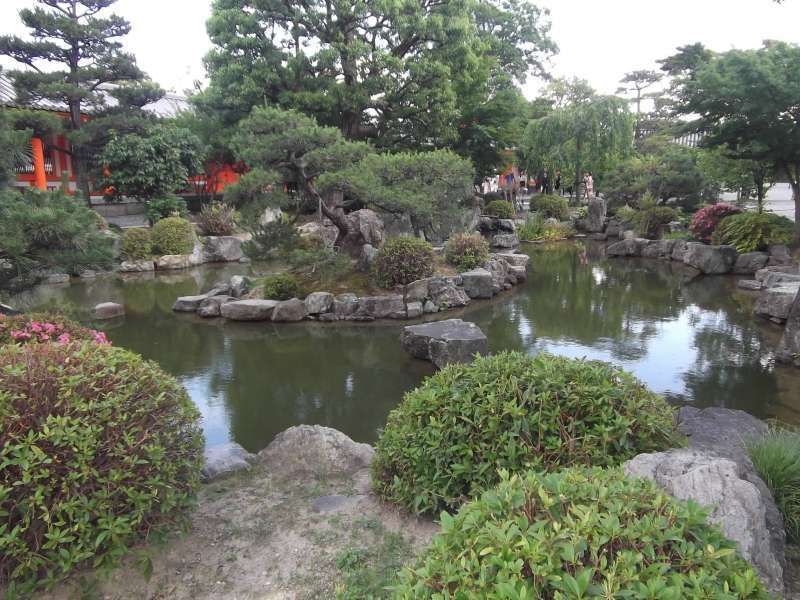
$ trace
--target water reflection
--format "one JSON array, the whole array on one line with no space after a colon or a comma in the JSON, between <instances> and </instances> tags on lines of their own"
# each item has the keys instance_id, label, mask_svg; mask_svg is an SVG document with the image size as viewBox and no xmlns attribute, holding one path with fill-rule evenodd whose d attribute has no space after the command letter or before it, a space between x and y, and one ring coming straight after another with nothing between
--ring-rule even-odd
<instances>
[{"instance_id":1,"label":"water reflection","mask_svg":"<svg viewBox=\"0 0 800 600\"><path fill-rule=\"evenodd\" d=\"M174 297L201 292L234 274L250 272L249 265L232 265L221 268L209 266L187 272L105 279L64 287L41 287L14 298L15 303L31 308L58 308L90 322L89 308L104 300L125 303L127 316L118 323L94 324L105 328L112 341L154 360L180 379L202 412L209 444L235 439L254 452L266 446L276 433L297 423L319 423L341 429L359 441L373 441L389 410L432 369L428 364L408 358L399 347L400 323L375 326L304 324L287 325L223 323L171 312ZM751 316L752 298L736 290L734 278L706 278L687 283L683 266L661 261L606 259L600 244L529 247L535 267L527 284L494 301L475 305L457 315L476 322L488 334L491 350L518 349L608 360L633 371L652 388L676 403L726 406L800 423L800 371L774 368L772 355L780 330Z\"/></svg>"}]
</instances>

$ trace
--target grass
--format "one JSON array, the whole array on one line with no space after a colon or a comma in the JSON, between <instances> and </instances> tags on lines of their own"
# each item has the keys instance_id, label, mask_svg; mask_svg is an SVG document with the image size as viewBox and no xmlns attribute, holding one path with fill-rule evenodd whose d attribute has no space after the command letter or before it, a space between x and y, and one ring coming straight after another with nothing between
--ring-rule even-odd
<instances>
[{"instance_id":1,"label":"grass","mask_svg":"<svg viewBox=\"0 0 800 600\"><path fill-rule=\"evenodd\" d=\"M748 453L757 471L772 493L778 508L783 514L788 541L795 544L800 543L800 432L779 428L773 428L763 438L748 445Z\"/></svg>"}]
</instances>

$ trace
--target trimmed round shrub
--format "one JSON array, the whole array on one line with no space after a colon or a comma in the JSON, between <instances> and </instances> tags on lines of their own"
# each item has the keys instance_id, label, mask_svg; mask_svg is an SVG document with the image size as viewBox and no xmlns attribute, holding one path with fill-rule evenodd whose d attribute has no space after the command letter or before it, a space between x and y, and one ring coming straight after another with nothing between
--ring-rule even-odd
<instances>
[{"instance_id":1,"label":"trimmed round shrub","mask_svg":"<svg viewBox=\"0 0 800 600\"><path fill-rule=\"evenodd\" d=\"M510 202L503 200L493 200L487 204L484 210L484 214L499 218L508 219L512 219L516 216L514 208Z\"/></svg>"},{"instance_id":2,"label":"trimmed round shrub","mask_svg":"<svg viewBox=\"0 0 800 600\"><path fill-rule=\"evenodd\" d=\"M706 524L706 511L697 505L673 499L648 480L626 478L620 469L571 468L557 473L502 474L499 485L463 507L454 517L442 512L440 532L414 566L405 568L394 591L396 598L477 598L488 600L551 598L720 598L758 600L770 598L751 566L737 555L735 544L725 538L717 527Z\"/></svg>"},{"instance_id":3,"label":"trimmed round shrub","mask_svg":"<svg viewBox=\"0 0 800 600\"><path fill-rule=\"evenodd\" d=\"M540 213L545 219L552 218L562 221L569 218L569 208L567 199L559 196L551 195L539 195L531 199L532 210Z\"/></svg>"},{"instance_id":4,"label":"trimmed round shrub","mask_svg":"<svg viewBox=\"0 0 800 600\"><path fill-rule=\"evenodd\" d=\"M418 513L456 509L464 502L498 482L498 469L550 471L573 465L615 466L643 452L659 451L675 445L673 411L661 397L651 392L630 374L607 363L572 359L542 353L534 357L518 352L506 352L477 359L469 365L449 365L412 390L391 413L377 443L372 470L373 487L381 497Z\"/></svg>"},{"instance_id":5,"label":"trimmed round shrub","mask_svg":"<svg viewBox=\"0 0 800 600\"><path fill-rule=\"evenodd\" d=\"M473 269L486 263L489 258L489 242L478 233L469 234L463 233L452 236L445 245L445 257L447 262L452 265L463 271Z\"/></svg>"},{"instance_id":6,"label":"trimmed round shrub","mask_svg":"<svg viewBox=\"0 0 800 600\"><path fill-rule=\"evenodd\" d=\"M283 301L300 296L300 286L297 280L293 275L286 273L281 273L266 277L263 285L264 297L267 299Z\"/></svg>"},{"instance_id":7,"label":"trimmed round shrub","mask_svg":"<svg viewBox=\"0 0 800 600\"><path fill-rule=\"evenodd\" d=\"M9 316L0 315L0 346L8 344L17 344L17 345L52 342L60 344L66 344L78 341L89 341L99 344L110 344L104 332L84 327L73 321L56 314L43 313Z\"/></svg>"},{"instance_id":8,"label":"trimmed round shrub","mask_svg":"<svg viewBox=\"0 0 800 600\"><path fill-rule=\"evenodd\" d=\"M720 222L712 236L712 240L721 244L733 245L741 253L757 251L766 249L770 244L787 244L792 241L794 233L794 223L788 218L770 213L743 212L726 217Z\"/></svg>"},{"instance_id":9,"label":"trimmed round shrub","mask_svg":"<svg viewBox=\"0 0 800 600\"><path fill-rule=\"evenodd\" d=\"M677 220L678 214L673 208L665 206L651 206L636 213L634 220L637 233L645 238L656 239L661 236L664 226L673 221Z\"/></svg>"},{"instance_id":10,"label":"trimmed round shrub","mask_svg":"<svg viewBox=\"0 0 800 600\"><path fill-rule=\"evenodd\" d=\"M724 203L711 204L700 209L694 214L689 228L695 238L700 241L707 243L711 242L711 238L718 225L725 217L742 212L740 208Z\"/></svg>"},{"instance_id":11,"label":"trimmed round shrub","mask_svg":"<svg viewBox=\"0 0 800 600\"><path fill-rule=\"evenodd\" d=\"M409 236L401 236L387 240L377 253L372 264L373 276L378 284L387 288L399 285L405 285L420 279L431 276L434 270L434 255L432 246L424 240Z\"/></svg>"},{"instance_id":12,"label":"trimmed round shrub","mask_svg":"<svg viewBox=\"0 0 800 600\"><path fill-rule=\"evenodd\" d=\"M49 344L8 345L0 348L0 535L0 583L11 582L21 591L48 584L83 565L100 566L116 562L132 544L147 536L150 531L177 518L191 502L199 483L204 441L198 411L181 385L156 365L128 351L107 345Z\"/></svg>"},{"instance_id":13,"label":"trimmed round shrub","mask_svg":"<svg viewBox=\"0 0 800 600\"><path fill-rule=\"evenodd\" d=\"M236 227L239 216L234 208L224 203L213 203L204 205L198 219L198 224L201 230L205 235L212 236L227 236L231 235L236 231Z\"/></svg>"},{"instance_id":14,"label":"trimmed round shrub","mask_svg":"<svg viewBox=\"0 0 800 600\"><path fill-rule=\"evenodd\" d=\"M153 244L153 248L156 253L163 255L173 255L188 254L192 252L195 238L194 227L189 221L179 217L167 217L156 222L152 229L151 235Z\"/></svg>"},{"instance_id":15,"label":"trimmed round shrub","mask_svg":"<svg viewBox=\"0 0 800 600\"><path fill-rule=\"evenodd\" d=\"M153 243L150 230L145 228L130 228L123 231L121 246L121 252L123 257L129 260L145 260L152 257L153 253Z\"/></svg>"}]
</instances>

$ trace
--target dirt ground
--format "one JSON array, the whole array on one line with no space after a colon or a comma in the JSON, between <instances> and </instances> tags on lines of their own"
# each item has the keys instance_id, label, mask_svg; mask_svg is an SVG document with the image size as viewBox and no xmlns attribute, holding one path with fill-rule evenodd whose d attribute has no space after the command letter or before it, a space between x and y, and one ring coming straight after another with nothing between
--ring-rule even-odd
<instances>
[{"instance_id":1,"label":"dirt ground","mask_svg":"<svg viewBox=\"0 0 800 600\"><path fill-rule=\"evenodd\" d=\"M253 600L360 599L385 597L385 589L396 572L426 544L437 528L436 523L403 515L369 495L368 471L359 471L352 479L314 480L302 484L274 481L262 465L255 465L251 471L203 486L188 532L161 545L134 553L123 566L103 576L92 574L77 575L55 589L39 596L47 600L98 599L196 600L211 599ZM148 556L153 572L145 578L147 560L142 556Z\"/></svg>"}]
</instances>

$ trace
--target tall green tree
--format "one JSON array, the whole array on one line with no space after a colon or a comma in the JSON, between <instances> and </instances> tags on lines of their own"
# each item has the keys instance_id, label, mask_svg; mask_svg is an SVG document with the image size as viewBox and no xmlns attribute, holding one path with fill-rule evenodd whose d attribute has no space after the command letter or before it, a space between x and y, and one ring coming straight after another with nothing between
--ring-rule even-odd
<instances>
[{"instance_id":1,"label":"tall green tree","mask_svg":"<svg viewBox=\"0 0 800 600\"><path fill-rule=\"evenodd\" d=\"M521 154L530 172L546 169L571 170L574 174L574 189L579 191L583 172L588 169L599 174L611 167L615 160L629 155L633 149L633 118L625 100L614 96L597 95L585 81L578 80L571 82L556 82L550 91L556 108L544 117L531 121L526 128L521 147Z\"/></svg>"},{"instance_id":2,"label":"tall green tree","mask_svg":"<svg viewBox=\"0 0 800 600\"><path fill-rule=\"evenodd\" d=\"M14 182L14 168L17 161L22 157L23 149L23 145L29 139L28 132L16 130L13 126L13 122L8 110L4 108L0 108L0 190Z\"/></svg>"},{"instance_id":3,"label":"tall green tree","mask_svg":"<svg viewBox=\"0 0 800 600\"><path fill-rule=\"evenodd\" d=\"M19 11L20 19L29 30L30 40L12 36L0 36L0 55L7 55L24 66L24 70L8 71L14 82L19 102L45 99L62 103L69 114L69 129L74 134L73 163L80 188L88 199L89 191L89 155L84 138L77 135L84 126L82 115L85 111L102 108L107 101L103 86L144 80L145 75L137 66L133 56L123 51L120 39L130 32L130 24L117 14L100 15L117 0L35 0L35 7Z\"/></svg>"},{"instance_id":4,"label":"tall green tree","mask_svg":"<svg viewBox=\"0 0 800 600\"><path fill-rule=\"evenodd\" d=\"M714 55L706 53L683 69L675 79L676 109L679 114L696 117L688 127L705 133L704 146L723 146L731 157L768 163L773 166L777 174L789 182L795 206L796 242L800 242L800 103L800 46L782 42L766 42L762 48L751 50L734 50ZM681 51L675 56L663 61L664 66L681 62Z\"/></svg>"},{"instance_id":5,"label":"tall green tree","mask_svg":"<svg viewBox=\"0 0 800 600\"><path fill-rule=\"evenodd\" d=\"M636 106L636 137L638 140L641 136L642 102L647 96L645 91L651 88L663 79L663 74L657 72L652 70L638 70L627 73L620 82L622 84L617 90L617 94L632 94L630 101Z\"/></svg>"}]
</instances>

